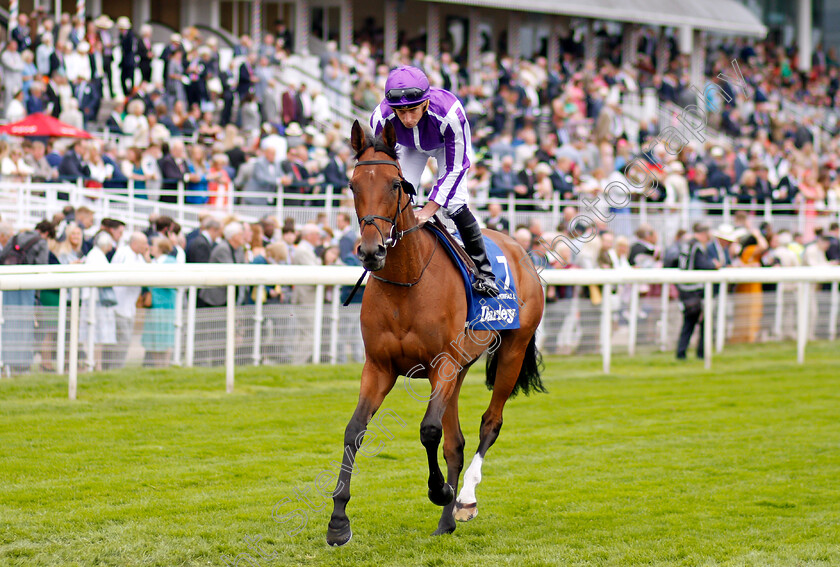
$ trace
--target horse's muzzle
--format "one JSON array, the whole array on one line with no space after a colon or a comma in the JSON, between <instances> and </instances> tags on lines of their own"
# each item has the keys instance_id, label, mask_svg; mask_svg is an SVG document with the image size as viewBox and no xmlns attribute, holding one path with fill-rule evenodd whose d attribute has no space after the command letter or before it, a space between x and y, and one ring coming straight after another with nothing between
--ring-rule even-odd
<instances>
[{"instance_id":1,"label":"horse's muzzle","mask_svg":"<svg viewBox=\"0 0 840 567\"><path fill-rule=\"evenodd\" d=\"M372 250L367 250L362 246L359 247L357 252L360 260L364 268L369 271L373 272L381 270L385 266L386 249L384 245L379 244Z\"/></svg>"}]
</instances>

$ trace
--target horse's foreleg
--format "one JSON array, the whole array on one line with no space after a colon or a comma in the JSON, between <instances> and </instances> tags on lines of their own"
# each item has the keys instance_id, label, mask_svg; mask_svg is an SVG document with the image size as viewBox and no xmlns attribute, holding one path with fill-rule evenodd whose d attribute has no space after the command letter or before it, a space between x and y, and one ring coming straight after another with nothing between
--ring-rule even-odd
<instances>
[{"instance_id":1,"label":"horse's foreleg","mask_svg":"<svg viewBox=\"0 0 840 567\"><path fill-rule=\"evenodd\" d=\"M458 398L460 387L460 381L447 407L442 420L444 436L444 457L447 464L447 484L452 487L453 493L457 492L460 474L463 468L465 442L460 425L458 413ZM456 523L453 515L455 503L454 499L448 505L444 506L437 530L434 535L446 534L455 531ZM460 378L461 381L466 372L465 369Z\"/></svg>"},{"instance_id":2,"label":"horse's foreleg","mask_svg":"<svg viewBox=\"0 0 840 567\"><path fill-rule=\"evenodd\" d=\"M445 482L439 466L438 451L442 435L442 417L457 386L456 374L450 377L442 377L439 372L433 374L430 379L433 395L421 424L420 432L421 442L427 453L429 470L428 493L429 498L435 505L444 506L449 504L454 498L454 488Z\"/></svg>"},{"instance_id":3,"label":"horse's foreleg","mask_svg":"<svg viewBox=\"0 0 840 567\"><path fill-rule=\"evenodd\" d=\"M328 527L327 536L327 544L334 546L345 545L352 537L349 520L346 514L346 506L350 498L350 482L358 450L362 445L367 425L396 381L396 377L392 377L380 370L374 368L370 363L366 363L362 373L360 396L357 406L345 430L342 462L335 491L333 492L334 508Z\"/></svg>"}]
</instances>

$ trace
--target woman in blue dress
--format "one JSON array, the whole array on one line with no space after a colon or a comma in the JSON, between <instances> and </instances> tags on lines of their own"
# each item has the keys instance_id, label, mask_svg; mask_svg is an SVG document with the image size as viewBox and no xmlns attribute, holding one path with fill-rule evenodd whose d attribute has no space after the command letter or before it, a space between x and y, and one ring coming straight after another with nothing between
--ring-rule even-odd
<instances>
[{"instance_id":1,"label":"woman in blue dress","mask_svg":"<svg viewBox=\"0 0 840 567\"><path fill-rule=\"evenodd\" d=\"M151 304L147 311L143 329L142 344L145 350L144 366L159 367L164 367L168 366L175 337L175 306L177 290L173 288L148 288L151 295ZM152 240L151 254L153 263L164 264L177 262L175 257L170 255L173 247L168 238L160 237Z\"/></svg>"}]
</instances>

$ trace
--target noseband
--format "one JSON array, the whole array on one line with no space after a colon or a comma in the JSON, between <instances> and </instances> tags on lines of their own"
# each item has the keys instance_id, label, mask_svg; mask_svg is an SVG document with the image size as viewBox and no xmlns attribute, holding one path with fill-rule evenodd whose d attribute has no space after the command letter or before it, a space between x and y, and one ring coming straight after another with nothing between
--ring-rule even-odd
<instances>
[{"instance_id":1,"label":"noseband","mask_svg":"<svg viewBox=\"0 0 840 567\"><path fill-rule=\"evenodd\" d=\"M388 160L370 160L357 162L356 166L367 165L390 165L397 168L401 180L396 211L392 219L390 218L378 215L369 215L359 218L360 232L363 232L367 225L373 225L379 233L385 247L392 247L396 245L401 238L407 234L419 229L420 225L415 226L406 230L402 231L397 230L396 225L399 215L408 207L412 204L415 193L414 187L402 176L401 169L396 161ZM382 220L389 223L391 226L387 239L380 228L375 222L375 220ZM401 199L404 191L409 197L405 206L401 208Z\"/></svg>"},{"instance_id":2,"label":"noseband","mask_svg":"<svg viewBox=\"0 0 840 567\"><path fill-rule=\"evenodd\" d=\"M369 160L357 162L356 166L365 165L391 165L397 169L401 180L396 210L393 218L384 217L379 215L367 215L359 219L360 234L367 225L373 225L379 233L385 247L394 247L403 236L421 228L420 224L403 231L396 230L396 225L399 215L412 204L415 193L415 189L402 175L401 169L396 161L388 160ZM373 274L373 278L386 283L409 288L417 284L420 280L428 267L437 248L437 239L435 239L435 247L416 281L408 283L390 281ZM368 272L366 268L343 304L345 307L349 305ZM374 221L378 219L387 222L391 225L390 234L387 239ZM410 197L405 206L401 206L401 201L403 191Z\"/></svg>"}]
</instances>

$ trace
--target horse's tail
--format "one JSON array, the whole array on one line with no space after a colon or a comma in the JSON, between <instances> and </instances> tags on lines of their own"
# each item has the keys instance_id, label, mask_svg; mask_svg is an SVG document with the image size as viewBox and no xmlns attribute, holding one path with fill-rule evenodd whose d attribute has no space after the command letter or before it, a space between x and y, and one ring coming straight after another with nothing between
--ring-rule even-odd
<instances>
[{"instance_id":1,"label":"horse's tail","mask_svg":"<svg viewBox=\"0 0 840 567\"><path fill-rule=\"evenodd\" d=\"M535 342L535 336L533 336L528 344L520 372L516 383L510 397L514 397L521 391L527 395L533 392L547 393L541 379L541 373L544 368L541 354L537 348ZM489 390L493 389L496 376L498 361L498 347L488 354L486 362L486 384Z\"/></svg>"}]
</instances>

